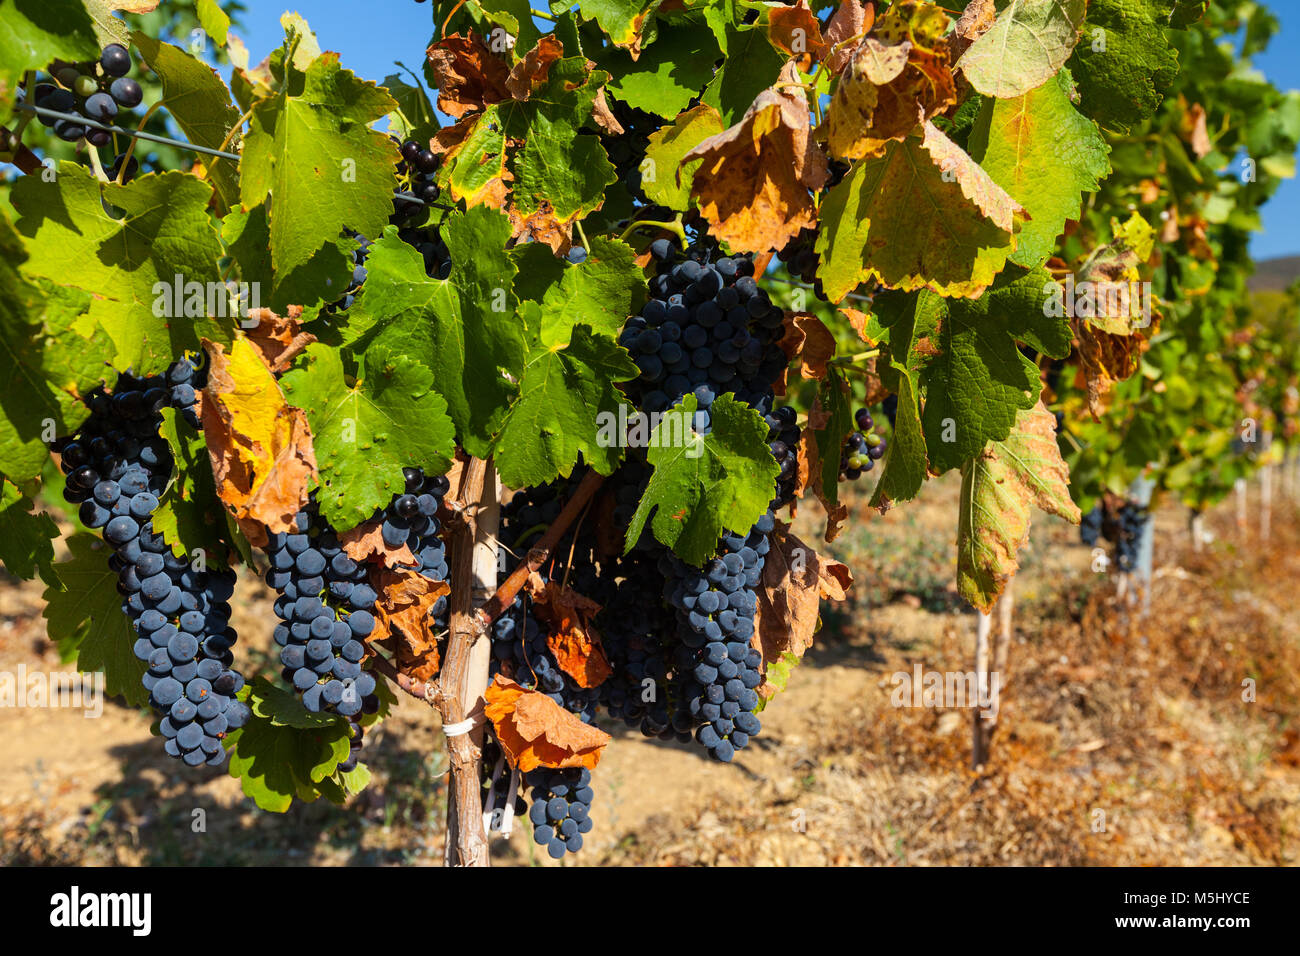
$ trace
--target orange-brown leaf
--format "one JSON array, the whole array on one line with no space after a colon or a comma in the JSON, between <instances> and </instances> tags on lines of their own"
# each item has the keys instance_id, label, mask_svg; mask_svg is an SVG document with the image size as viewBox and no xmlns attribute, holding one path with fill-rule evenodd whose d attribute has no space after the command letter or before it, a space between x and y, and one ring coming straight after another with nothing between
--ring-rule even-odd
<instances>
[{"instance_id":1,"label":"orange-brown leaf","mask_svg":"<svg viewBox=\"0 0 1300 956\"><path fill-rule=\"evenodd\" d=\"M221 344L202 341L209 357L208 383L203 391L201 418L218 493L253 546L265 546L268 532L291 532L295 514L306 505L310 488L317 476L311 431L304 412L289 405L261 355L246 337L236 337L228 356Z\"/></svg>"},{"instance_id":2,"label":"orange-brown leaf","mask_svg":"<svg viewBox=\"0 0 1300 956\"><path fill-rule=\"evenodd\" d=\"M564 254L572 246L572 222L562 222L556 215L549 201L541 199L537 210L524 217L513 205L506 211L512 226L512 234L515 239L525 242L544 242L557 254Z\"/></svg>"},{"instance_id":3,"label":"orange-brown leaf","mask_svg":"<svg viewBox=\"0 0 1300 956\"><path fill-rule=\"evenodd\" d=\"M609 677L612 671L593 621L601 606L555 581L546 582L538 588L530 577L529 588L534 604L534 613L548 628L547 641L559 667L582 688L596 687Z\"/></svg>"},{"instance_id":4,"label":"orange-brown leaf","mask_svg":"<svg viewBox=\"0 0 1300 956\"><path fill-rule=\"evenodd\" d=\"M439 91L437 106L445 113L457 119L472 111L481 110L488 105L511 98L506 84L510 72L506 63L492 53L472 29L467 37L455 34L433 43L427 50L428 61Z\"/></svg>"},{"instance_id":5,"label":"orange-brown leaf","mask_svg":"<svg viewBox=\"0 0 1300 956\"><path fill-rule=\"evenodd\" d=\"M257 349L267 366L276 374L287 370L295 357L317 339L313 334L302 330L300 318L302 313L301 306L289 305L286 316L280 316L266 308L249 310L249 318L258 320L258 326L244 331L250 342Z\"/></svg>"},{"instance_id":6,"label":"orange-brown leaf","mask_svg":"<svg viewBox=\"0 0 1300 956\"><path fill-rule=\"evenodd\" d=\"M377 595L374 613L376 624L373 633L376 637L392 635L395 639L399 670L426 683L438 674L441 662L431 612L434 604L451 590L446 582L435 582L415 571L372 568L368 578Z\"/></svg>"},{"instance_id":7,"label":"orange-brown leaf","mask_svg":"<svg viewBox=\"0 0 1300 956\"><path fill-rule=\"evenodd\" d=\"M799 0L795 5L771 7L769 11L769 37L773 45L792 56L802 56L806 54L819 58L824 45L819 22L805 0Z\"/></svg>"},{"instance_id":8,"label":"orange-brown leaf","mask_svg":"<svg viewBox=\"0 0 1300 956\"><path fill-rule=\"evenodd\" d=\"M535 47L526 54L513 68L505 81L506 88L514 99L524 101L529 99L533 90L546 82L550 65L563 56L563 46L560 40L551 33L541 37Z\"/></svg>"},{"instance_id":9,"label":"orange-brown leaf","mask_svg":"<svg viewBox=\"0 0 1300 956\"><path fill-rule=\"evenodd\" d=\"M339 542L346 554L356 562L374 561L388 568L414 567L418 562L408 545L404 543L398 548L392 548L383 541L382 530L382 519L376 518L362 523L338 536Z\"/></svg>"},{"instance_id":10,"label":"orange-brown leaf","mask_svg":"<svg viewBox=\"0 0 1300 956\"><path fill-rule=\"evenodd\" d=\"M713 225L713 233L736 250L760 252L778 248L816 221L816 212L809 190L822 187L828 173L826 157L812 139L806 98L781 91L788 69L775 86L760 93L738 124L707 139L683 156L682 164L702 159L692 181L692 194L697 198L701 212Z\"/></svg>"},{"instance_id":11,"label":"orange-brown leaf","mask_svg":"<svg viewBox=\"0 0 1300 956\"><path fill-rule=\"evenodd\" d=\"M825 37L828 53L825 66L833 74L839 74L852 59L862 38L871 31L875 18L873 2L862 3L857 0L843 0L828 22Z\"/></svg>"},{"instance_id":12,"label":"orange-brown leaf","mask_svg":"<svg viewBox=\"0 0 1300 956\"><path fill-rule=\"evenodd\" d=\"M825 129L830 153L840 159L851 160L881 155L889 141L902 140L922 122L956 102L956 93L945 34L949 21L943 11L929 3L909 2L897 5L877 23L875 33L862 41L841 77L828 109Z\"/></svg>"},{"instance_id":13,"label":"orange-brown leaf","mask_svg":"<svg viewBox=\"0 0 1300 956\"><path fill-rule=\"evenodd\" d=\"M949 42L950 55L955 63L971 44L990 29L996 20L997 10L994 0L970 0L956 24Z\"/></svg>"},{"instance_id":14,"label":"orange-brown leaf","mask_svg":"<svg viewBox=\"0 0 1300 956\"><path fill-rule=\"evenodd\" d=\"M770 537L771 547L766 558L758 595L755 636L752 642L762 653L764 668L788 653L800 659L812 645L819 620L820 600L825 597L838 601L843 600L853 580L848 568L841 564L821 557L793 534L783 522L779 522ZM776 689L766 682L757 689L762 696L770 698Z\"/></svg>"},{"instance_id":15,"label":"orange-brown leaf","mask_svg":"<svg viewBox=\"0 0 1300 956\"><path fill-rule=\"evenodd\" d=\"M492 721L499 740L511 765L524 772L543 766L555 768L584 767L595 770L610 736L562 708L543 693L527 689L498 674L486 691L484 713Z\"/></svg>"}]
</instances>

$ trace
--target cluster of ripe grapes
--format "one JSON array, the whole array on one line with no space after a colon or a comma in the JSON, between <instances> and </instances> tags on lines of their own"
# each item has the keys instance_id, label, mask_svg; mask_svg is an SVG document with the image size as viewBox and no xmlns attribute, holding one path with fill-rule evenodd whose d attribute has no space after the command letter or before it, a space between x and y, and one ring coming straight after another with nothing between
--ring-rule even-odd
<instances>
[{"instance_id":1,"label":"cluster of ripe grapes","mask_svg":"<svg viewBox=\"0 0 1300 956\"><path fill-rule=\"evenodd\" d=\"M163 407L175 407L190 424L197 425L194 405L202 369L198 362L183 357L159 375L137 378L128 372L119 376L111 392L99 387L85 398L91 413L76 435L58 445L67 501L78 504L81 523L100 532L113 551L108 563L117 574L123 609L138 636L132 651L148 668L142 679L158 721L166 752L192 766L221 764L227 755L221 743L227 733L244 725L249 716L248 707L234 697L245 683L241 674L232 668L236 633L229 625L235 577L233 571L209 569L201 562L178 556L154 528L152 518L172 476L173 460L167 444L159 435Z\"/></svg>"},{"instance_id":2,"label":"cluster of ripe grapes","mask_svg":"<svg viewBox=\"0 0 1300 956\"><path fill-rule=\"evenodd\" d=\"M887 444L886 439L873 431L875 423L868 409L860 408L855 413L854 419L858 430L848 435L842 450L840 469L840 480L856 481L864 472L872 470L876 462L882 458L886 450Z\"/></svg>"},{"instance_id":3,"label":"cluster of ripe grapes","mask_svg":"<svg viewBox=\"0 0 1300 956\"><path fill-rule=\"evenodd\" d=\"M294 517L295 532L270 535L266 551L271 563L265 580L278 593L274 608L281 621L273 635L281 650L282 678L296 690L309 712L335 712L348 720L352 744L350 756L339 766L344 772L355 768L363 735L358 715L376 713L380 706L374 677L362 667L376 622L373 612L379 596L370 584L367 565L350 557L314 501ZM406 489L371 519L379 522L383 543L395 550L407 545L416 559L418 572L434 581L446 580L447 564L437 514L449 486L445 476L426 476L418 468L405 468ZM430 610L436 626L445 619L447 607L445 596Z\"/></svg>"},{"instance_id":4,"label":"cluster of ripe grapes","mask_svg":"<svg viewBox=\"0 0 1300 956\"><path fill-rule=\"evenodd\" d=\"M644 203L646 198L642 190L642 168L651 135L660 128L660 120L654 115L611 98L608 102L612 113L624 130L622 134L601 133L601 140L610 161L614 166L619 182L623 183L634 200L639 203Z\"/></svg>"},{"instance_id":5,"label":"cluster of ripe grapes","mask_svg":"<svg viewBox=\"0 0 1300 956\"><path fill-rule=\"evenodd\" d=\"M1149 510L1133 501L1124 501L1116 507L1100 501L1088 512L1083 515L1080 524L1080 538L1082 543L1090 547L1094 547L1101 538L1113 544L1116 566L1122 571L1131 573L1137 566L1139 555L1139 542L1150 518Z\"/></svg>"},{"instance_id":6,"label":"cluster of ripe grapes","mask_svg":"<svg viewBox=\"0 0 1300 956\"><path fill-rule=\"evenodd\" d=\"M65 63L57 60L47 69L48 79L35 85L32 100L35 106L62 113L77 114L88 120L111 126L121 110L132 110L140 104L143 94L139 82L127 76L133 64L128 50L120 44L112 43L103 48L98 61L87 63ZM57 137L67 142L75 142L83 138L91 145L100 148L111 144L112 136L109 132L71 119L57 119L37 114L39 121L52 129Z\"/></svg>"}]
</instances>

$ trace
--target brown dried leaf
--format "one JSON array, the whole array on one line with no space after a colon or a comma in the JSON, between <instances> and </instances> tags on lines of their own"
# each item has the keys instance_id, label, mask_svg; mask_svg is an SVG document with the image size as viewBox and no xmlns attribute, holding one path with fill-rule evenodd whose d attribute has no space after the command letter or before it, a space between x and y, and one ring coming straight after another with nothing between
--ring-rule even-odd
<instances>
[{"instance_id":1,"label":"brown dried leaf","mask_svg":"<svg viewBox=\"0 0 1300 956\"><path fill-rule=\"evenodd\" d=\"M774 6L769 9L769 37L773 45L792 56L810 55L820 58L825 45L818 20L809 7L807 0L799 0L796 4L788 6Z\"/></svg>"},{"instance_id":2,"label":"brown dried leaf","mask_svg":"<svg viewBox=\"0 0 1300 956\"><path fill-rule=\"evenodd\" d=\"M759 589L753 644L762 653L765 676L769 664L789 653L800 659L812 645L819 620L820 600L824 597L839 601L844 599L853 582L851 571L842 564L823 558L791 532L785 523L778 522L770 537L771 547L766 557ZM773 697L777 689L766 681L757 690L765 698Z\"/></svg>"},{"instance_id":3,"label":"brown dried leaf","mask_svg":"<svg viewBox=\"0 0 1300 956\"><path fill-rule=\"evenodd\" d=\"M597 92L593 102L592 120L599 128L609 135L616 136L623 134L625 130L609 108L605 95L605 91L602 86Z\"/></svg>"},{"instance_id":4,"label":"brown dried leaf","mask_svg":"<svg viewBox=\"0 0 1300 956\"><path fill-rule=\"evenodd\" d=\"M810 135L810 121L806 98L781 92L782 79L775 86L760 93L738 124L705 140L683 156L682 164L698 159L703 160L693 177L692 190L701 212L714 225L714 234L737 250L761 252L780 247L816 220L816 211L808 190L821 188L828 176L827 159Z\"/></svg>"},{"instance_id":5,"label":"brown dried leaf","mask_svg":"<svg viewBox=\"0 0 1300 956\"><path fill-rule=\"evenodd\" d=\"M527 772L539 766L558 768L583 767L595 769L610 736L562 708L543 693L527 689L498 674L486 691L484 713L492 721L498 738L512 767Z\"/></svg>"},{"instance_id":6,"label":"brown dried leaf","mask_svg":"<svg viewBox=\"0 0 1300 956\"><path fill-rule=\"evenodd\" d=\"M547 643L561 669L581 687L588 688L598 686L611 675L612 669L602 647L600 636L593 623L601 605L556 582L535 583L531 576L527 585L534 604L534 612L540 621L548 625Z\"/></svg>"},{"instance_id":7,"label":"brown dried leaf","mask_svg":"<svg viewBox=\"0 0 1300 956\"><path fill-rule=\"evenodd\" d=\"M510 73L507 65L490 51L475 31L471 30L468 37L455 34L433 43L427 50L428 61L439 91L437 105L445 113L457 119L472 111L481 110L488 105L512 98L506 83Z\"/></svg>"},{"instance_id":8,"label":"brown dried leaf","mask_svg":"<svg viewBox=\"0 0 1300 956\"><path fill-rule=\"evenodd\" d=\"M972 43L991 28L997 17L996 0L970 0L956 24L953 35L949 40L950 54L954 63Z\"/></svg>"},{"instance_id":9,"label":"brown dried leaf","mask_svg":"<svg viewBox=\"0 0 1300 956\"><path fill-rule=\"evenodd\" d=\"M391 634L394 638L399 670L424 683L437 675L441 663L431 611L438 599L449 593L449 585L444 581L436 582L415 571L372 568L369 575L370 583L378 596L374 610L376 635Z\"/></svg>"},{"instance_id":10,"label":"brown dried leaf","mask_svg":"<svg viewBox=\"0 0 1300 956\"><path fill-rule=\"evenodd\" d=\"M340 544L347 555L355 561L362 562L373 561L389 568L410 568L417 565L418 561L406 543L395 549L390 547L382 540L382 519L376 518L362 523L338 536Z\"/></svg>"},{"instance_id":11,"label":"brown dried leaf","mask_svg":"<svg viewBox=\"0 0 1300 956\"><path fill-rule=\"evenodd\" d=\"M271 371L278 374L287 370L296 356L317 339L312 333L302 331L300 318L302 313L302 306L290 305L286 316L280 316L266 308L249 310L249 319L258 319L258 326L244 331L252 345L256 348Z\"/></svg>"},{"instance_id":12,"label":"brown dried leaf","mask_svg":"<svg viewBox=\"0 0 1300 956\"><path fill-rule=\"evenodd\" d=\"M832 74L839 74L852 59L862 38L872 30L875 18L873 2L862 3L857 0L844 0L832 15L827 25L825 40L829 54L825 65Z\"/></svg>"},{"instance_id":13,"label":"brown dried leaf","mask_svg":"<svg viewBox=\"0 0 1300 956\"><path fill-rule=\"evenodd\" d=\"M208 383L203 390L201 417L218 493L253 546L263 547L267 542L267 532L292 532L294 515L307 504L309 489L316 479L316 467L310 427L303 411L289 405L260 352L246 337L236 337L228 356L220 344L202 340L209 357Z\"/></svg>"},{"instance_id":14,"label":"brown dried leaf","mask_svg":"<svg viewBox=\"0 0 1300 956\"><path fill-rule=\"evenodd\" d=\"M863 40L840 80L828 108L825 128L829 152L838 159L851 160L881 155L889 141L902 140L920 124L957 101L945 33L950 19L934 5L907 2L896 6L877 23L875 33Z\"/></svg>"},{"instance_id":15,"label":"brown dried leaf","mask_svg":"<svg viewBox=\"0 0 1300 956\"><path fill-rule=\"evenodd\" d=\"M1202 159L1214 148L1208 135L1207 122L1207 115L1203 106L1198 103L1190 106L1185 114L1183 122L1183 133L1197 159Z\"/></svg>"},{"instance_id":16,"label":"brown dried leaf","mask_svg":"<svg viewBox=\"0 0 1300 956\"><path fill-rule=\"evenodd\" d=\"M537 210L527 216L522 216L513 205L506 211L512 226L513 238L525 242L531 241L547 243L557 255L565 254L572 245L572 222L562 222L557 218L549 201L541 199Z\"/></svg>"},{"instance_id":17,"label":"brown dried leaf","mask_svg":"<svg viewBox=\"0 0 1300 956\"><path fill-rule=\"evenodd\" d=\"M564 55L563 46L560 40L551 33L541 37L535 47L526 54L511 70L505 82L506 88L514 99L524 101L529 99L533 90L546 82L550 65Z\"/></svg>"}]
</instances>

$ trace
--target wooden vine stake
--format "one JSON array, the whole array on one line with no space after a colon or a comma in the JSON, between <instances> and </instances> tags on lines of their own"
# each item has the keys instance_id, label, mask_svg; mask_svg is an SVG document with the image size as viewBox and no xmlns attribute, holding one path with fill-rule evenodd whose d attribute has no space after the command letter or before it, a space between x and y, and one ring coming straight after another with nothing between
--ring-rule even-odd
<instances>
[{"instance_id":1,"label":"wooden vine stake","mask_svg":"<svg viewBox=\"0 0 1300 956\"><path fill-rule=\"evenodd\" d=\"M1271 532L1271 517L1273 490L1273 464L1267 464L1260 469L1260 538L1262 543L1268 543Z\"/></svg>"},{"instance_id":2,"label":"wooden vine stake","mask_svg":"<svg viewBox=\"0 0 1300 956\"><path fill-rule=\"evenodd\" d=\"M487 687L490 640L478 620L478 609L496 591L497 569L496 542L499 520L499 480L491 462L471 458L463 469L456 501L460 504L459 519L452 525L449 544L450 624L447 659L439 681L438 701L444 728L474 722L469 732L450 735L446 740L451 770L444 861L449 866L489 866L488 842L482 819L479 767L484 730L484 693Z\"/></svg>"},{"instance_id":3,"label":"wooden vine stake","mask_svg":"<svg viewBox=\"0 0 1300 956\"><path fill-rule=\"evenodd\" d=\"M1001 691L1005 687L1010 646L1013 628L1014 594L1014 578L1011 578L996 605L998 620L998 632L991 642L993 614L978 613L976 635L975 672L980 698L972 708L972 766L977 772L987 763L991 753L992 742L1001 712Z\"/></svg>"},{"instance_id":4,"label":"wooden vine stake","mask_svg":"<svg viewBox=\"0 0 1300 956\"><path fill-rule=\"evenodd\" d=\"M1245 478L1237 478L1234 483L1236 507L1236 527L1239 538L1242 542L1246 541L1248 520L1247 503L1247 484Z\"/></svg>"}]
</instances>

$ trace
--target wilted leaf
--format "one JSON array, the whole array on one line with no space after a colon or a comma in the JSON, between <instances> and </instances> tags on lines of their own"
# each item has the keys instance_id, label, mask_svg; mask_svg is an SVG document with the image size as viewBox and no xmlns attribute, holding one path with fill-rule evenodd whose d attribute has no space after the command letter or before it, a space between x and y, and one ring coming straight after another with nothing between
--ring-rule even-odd
<instances>
[{"instance_id":1,"label":"wilted leaf","mask_svg":"<svg viewBox=\"0 0 1300 956\"><path fill-rule=\"evenodd\" d=\"M255 347L245 338L236 338L228 357L222 345L204 340L210 363L207 384L203 391L202 421L219 498L227 505L251 545L262 547L267 543L267 532L291 532L293 517L307 504L309 489L317 477L311 430L302 410L289 406L276 380Z\"/></svg>"},{"instance_id":2,"label":"wilted leaf","mask_svg":"<svg viewBox=\"0 0 1300 956\"><path fill-rule=\"evenodd\" d=\"M826 131L829 152L844 161L880 155L888 142L905 138L919 124L957 101L945 35L950 20L943 11L927 3L903 3L878 21L874 34L862 41L846 71L841 75L827 112Z\"/></svg>"},{"instance_id":3,"label":"wilted leaf","mask_svg":"<svg viewBox=\"0 0 1300 956\"><path fill-rule=\"evenodd\" d=\"M799 359L801 377L810 380L819 380L825 378L828 363L835 353L836 345L834 335L817 316L810 313L787 313L784 320L784 334L779 344L790 360Z\"/></svg>"},{"instance_id":4,"label":"wilted leaf","mask_svg":"<svg viewBox=\"0 0 1300 956\"><path fill-rule=\"evenodd\" d=\"M480 110L488 105L511 98L511 93L507 85L510 72L505 62L493 54L474 31L470 31L469 37L454 34L436 42L429 47L427 53L430 69L437 81L439 109L458 120L471 110Z\"/></svg>"},{"instance_id":5,"label":"wilted leaf","mask_svg":"<svg viewBox=\"0 0 1300 956\"><path fill-rule=\"evenodd\" d=\"M958 61L971 44L990 29L996 20L997 12L995 0L970 0L956 24L949 40L949 50L954 62Z\"/></svg>"},{"instance_id":6,"label":"wilted leaf","mask_svg":"<svg viewBox=\"0 0 1300 956\"><path fill-rule=\"evenodd\" d=\"M991 442L980 456L963 466L958 538L958 585L961 596L986 614L1019 568L1018 551L1028 541L1031 505L1077 524L1081 513L1070 497L1068 466L1062 460L1056 438L1054 416L1041 402L1032 409L1022 411L1006 442Z\"/></svg>"},{"instance_id":7,"label":"wilted leaf","mask_svg":"<svg viewBox=\"0 0 1300 956\"><path fill-rule=\"evenodd\" d=\"M602 647L600 637L594 625L594 619L601 606L555 581L542 582L540 587L532 586L534 582L530 580L530 591L535 615L548 625L547 642L560 668L582 688L597 687L613 673Z\"/></svg>"},{"instance_id":8,"label":"wilted leaf","mask_svg":"<svg viewBox=\"0 0 1300 956\"><path fill-rule=\"evenodd\" d=\"M765 561L758 597L753 644L763 654L764 668L789 653L800 659L813 643L818 624L820 600L824 597L837 601L843 600L854 579L846 566L823 558L794 535L784 523L778 522L770 537L771 547ZM778 689L766 682L757 689L764 698L772 697Z\"/></svg>"},{"instance_id":9,"label":"wilted leaf","mask_svg":"<svg viewBox=\"0 0 1300 956\"><path fill-rule=\"evenodd\" d=\"M565 710L541 692L526 689L498 674L486 691L484 713L492 721L498 738L512 766L525 773L542 765L554 768L584 767L594 770L611 736L596 728L583 723L579 717Z\"/></svg>"},{"instance_id":10,"label":"wilted leaf","mask_svg":"<svg viewBox=\"0 0 1300 956\"><path fill-rule=\"evenodd\" d=\"M505 87L514 99L523 101L528 99L534 89L544 84L551 64L562 57L564 52L562 42L551 33L540 38L536 46L525 55L511 70L505 81Z\"/></svg>"},{"instance_id":11,"label":"wilted leaf","mask_svg":"<svg viewBox=\"0 0 1300 956\"><path fill-rule=\"evenodd\" d=\"M398 548L392 548L384 542L382 532L382 517L376 517L361 523L338 536L340 545L346 554L355 561L362 562L372 561L390 568L411 568L419 563L405 542Z\"/></svg>"},{"instance_id":12,"label":"wilted leaf","mask_svg":"<svg viewBox=\"0 0 1300 956\"><path fill-rule=\"evenodd\" d=\"M266 365L276 374L288 369L294 358L317 339L312 333L302 331L300 318L302 314L302 306L290 305L285 316L280 316L268 308L249 310L248 318L258 320L258 326L244 330L250 344L257 350Z\"/></svg>"},{"instance_id":13,"label":"wilted leaf","mask_svg":"<svg viewBox=\"0 0 1300 956\"><path fill-rule=\"evenodd\" d=\"M376 620L375 635L391 634L395 639L399 671L426 683L438 674L441 664L431 613L434 604L451 590L445 581L434 581L415 571L375 568L370 571L370 582L378 596L374 612Z\"/></svg>"},{"instance_id":14,"label":"wilted leaf","mask_svg":"<svg viewBox=\"0 0 1300 956\"><path fill-rule=\"evenodd\" d=\"M772 45L795 57L807 55L819 57L824 45L819 22L809 7L806 0L797 0L796 4L785 6L774 6L769 9L769 35Z\"/></svg>"},{"instance_id":15,"label":"wilted leaf","mask_svg":"<svg viewBox=\"0 0 1300 956\"><path fill-rule=\"evenodd\" d=\"M762 92L735 126L705 140L681 158L684 164L696 159L704 160L694 174L692 189L703 215L712 223L714 236L729 242L733 250L762 251L778 248L816 222L816 212L809 190L819 189L828 176L825 156L811 139L809 114L805 97L781 92L781 84Z\"/></svg>"},{"instance_id":16,"label":"wilted leaf","mask_svg":"<svg viewBox=\"0 0 1300 956\"><path fill-rule=\"evenodd\" d=\"M857 0L843 0L828 22L825 37L825 42L829 53L824 65L833 74L839 73L852 59L862 36L869 32L874 24L874 4Z\"/></svg>"}]
</instances>

